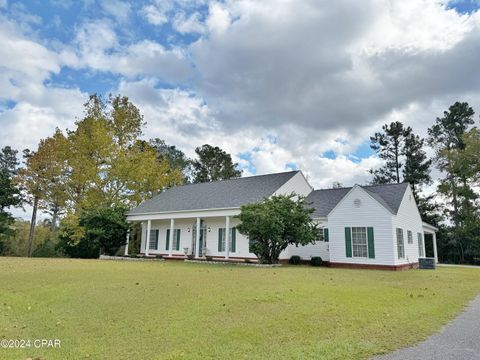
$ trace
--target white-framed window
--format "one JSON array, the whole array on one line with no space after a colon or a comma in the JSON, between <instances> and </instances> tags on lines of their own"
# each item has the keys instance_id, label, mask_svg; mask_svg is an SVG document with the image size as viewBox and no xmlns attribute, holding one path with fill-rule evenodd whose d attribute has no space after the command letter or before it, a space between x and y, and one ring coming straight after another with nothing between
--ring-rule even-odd
<instances>
[{"instance_id":1,"label":"white-framed window","mask_svg":"<svg viewBox=\"0 0 480 360\"><path fill-rule=\"evenodd\" d=\"M399 228L396 229L397 243L397 247L398 259L402 259L405 258L404 240L403 229Z\"/></svg>"},{"instance_id":2,"label":"white-framed window","mask_svg":"<svg viewBox=\"0 0 480 360\"><path fill-rule=\"evenodd\" d=\"M225 252L226 250L226 228L219 228L218 237L218 252ZM229 247L229 252L236 252L236 229L237 228L234 227L230 228Z\"/></svg>"},{"instance_id":3,"label":"white-framed window","mask_svg":"<svg viewBox=\"0 0 480 360\"><path fill-rule=\"evenodd\" d=\"M367 227L352 227L352 253L353 257L361 257L368 258L368 250L367 231Z\"/></svg>"},{"instance_id":4,"label":"white-framed window","mask_svg":"<svg viewBox=\"0 0 480 360\"><path fill-rule=\"evenodd\" d=\"M157 229L153 229L150 231L149 248L149 249L153 250L157 250L158 248L159 230Z\"/></svg>"},{"instance_id":5,"label":"white-framed window","mask_svg":"<svg viewBox=\"0 0 480 360\"><path fill-rule=\"evenodd\" d=\"M317 228L317 236L316 240L317 242L321 242L325 241L324 232L324 228L319 228L321 227Z\"/></svg>"},{"instance_id":6,"label":"white-framed window","mask_svg":"<svg viewBox=\"0 0 480 360\"><path fill-rule=\"evenodd\" d=\"M424 252L423 237L421 233L417 233L418 243L418 245L419 257L423 257L425 256Z\"/></svg>"},{"instance_id":7,"label":"white-framed window","mask_svg":"<svg viewBox=\"0 0 480 360\"><path fill-rule=\"evenodd\" d=\"M173 233L172 250L180 250L180 244L181 230L179 229L175 229L174 228ZM167 229L166 232L166 236L165 249L168 250L170 249L170 230L172 229Z\"/></svg>"},{"instance_id":8,"label":"white-framed window","mask_svg":"<svg viewBox=\"0 0 480 360\"><path fill-rule=\"evenodd\" d=\"M413 235L411 230L408 230L407 233L408 244L413 244Z\"/></svg>"},{"instance_id":9,"label":"white-framed window","mask_svg":"<svg viewBox=\"0 0 480 360\"><path fill-rule=\"evenodd\" d=\"M180 238L181 230L179 229L174 229L173 238L173 249L175 250L179 250L180 248Z\"/></svg>"}]
</instances>

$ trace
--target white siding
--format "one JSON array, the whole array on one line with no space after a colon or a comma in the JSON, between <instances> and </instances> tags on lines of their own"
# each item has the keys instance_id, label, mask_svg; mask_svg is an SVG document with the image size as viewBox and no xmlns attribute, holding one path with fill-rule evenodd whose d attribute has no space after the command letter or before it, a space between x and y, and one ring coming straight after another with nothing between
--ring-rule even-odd
<instances>
[{"instance_id":1,"label":"white siding","mask_svg":"<svg viewBox=\"0 0 480 360\"><path fill-rule=\"evenodd\" d=\"M224 217L213 217L209 218L203 218L207 231L206 245L208 256L225 256L225 252L218 252L218 228L225 228L226 222ZM190 218L188 219L175 219L174 229L181 229L180 243L180 247L178 251L174 249L172 255L184 255L184 247L192 248L192 235L193 227L196 222L196 218ZM169 251L165 249L166 245L166 232L170 227L170 220L152 220L151 230L159 229L159 245L158 249L150 249L149 254L169 254ZM245 257L256 258L254 254L249 253L248 239L237 231L236 234L236 252L230 250L229 257ZM142 243L141 252L143 253L145 248L146 228L147 230L146 221L142 225ZM238 226L239 220L232 217L230 219L230 227ZM172 238L169 243L172 244Z\"/></svg>"},{"instance_id":2,"label":"white siding","mask_svg":"<svg viewBox=\"0 0 480 360\"><path fill-rule=\"evenodd\" d=\"M401 264L414 263L418 262L418 242L417 233L421 233L423 237L423 224L412 192L410 186L408 186L398 211L394 219L392 233L395 236L394 239L395 264ZM396 228L402 228L404 235L405 257L404 259L398 259L396 237ZM408 230L412 231L413 240L413 244L408 244Z\"/></svg>"},{"instance_id":3,"label":"white siding","mask_svg":"<svg viewBox=\"0 0 480 360\"><path fill-rule=\"evenodd\" d=\"M394 254L394 245L392 229L393 219L393 214L367 193L362 188L355 186L339 203L328 216L330 262L340 263L390 265L395 265ZM369 258L346 257L345 236L345 227L374 227L375 259ZM357 209L354 204L354 199L359 199L361 203Z\"/></svg>"},{"instance_id":4,"label":"white siding","mask_svg":"<svg viewBox=\"0 0 480 360\"><path fill-rule=\"evenodd\" d=\"M303 174L300 171L296 174L279 188L273 195L289 195L293 193L300 195L306 196L314 190L312 188L306 180Z\"/></svg>"},{"instance_id":5,"label":"white siding","mask_svg":"<svg viewBox=\"0 0 480 360\"><path fill-rule=\"evenodd\" d=\"M287 258L291 258L290 257L295 255L299 256L304 260L310 260L312 257L319 256L321 257L323 261L329 261L329 242L321 241L316 242L316 243L304 246L300 246L290 245L287 249L285 254L281 253ZM328 226L327 222L320 222L319 227L323 228Z\"/></svg>"}]
</instances>

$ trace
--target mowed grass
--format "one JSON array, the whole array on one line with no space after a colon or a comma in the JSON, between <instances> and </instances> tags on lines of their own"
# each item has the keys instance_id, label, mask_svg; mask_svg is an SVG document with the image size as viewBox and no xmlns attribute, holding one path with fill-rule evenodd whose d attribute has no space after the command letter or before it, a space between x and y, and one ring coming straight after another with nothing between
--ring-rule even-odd
<instances>
[{"instance_id":1,"label":"mowed grass","mask_svg":"<svg viewBox=\"0 0 480 360\"><path fill-rule=\"evenodd\" d=\"M463 268L441 268L435 271L415 270L399 272L318 268L305 266L273 268L260 268L226 265L195 264L171 261L161 262L137 262L88 260L0 258L0 339L61 339L61 349L0 349L0 359L85 359L324 359L365 359L372 355L386 352L418 342L437 330L456 315L480 290L480 270Z\"/></svg>"}]
</instances>

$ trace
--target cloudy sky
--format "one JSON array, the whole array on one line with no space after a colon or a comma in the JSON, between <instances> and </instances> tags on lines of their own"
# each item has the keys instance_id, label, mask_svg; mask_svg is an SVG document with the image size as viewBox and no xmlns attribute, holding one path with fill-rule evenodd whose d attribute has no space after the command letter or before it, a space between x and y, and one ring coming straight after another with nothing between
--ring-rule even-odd
<instances>
[{"instance_id":1,"label":"cloudy sky","mask_svg":"<svg viewBox=\"0 0 480 360\"><path fill-rule=\"evenodd\" d=\"M82 116L82 106L89 93L118 93L129 96L141 110L148 124L144 138L160 137L182 149L191 156L195 147L205 143L218 145L232 154L247 175L301 168L315 187L329 187L335 180L347 185L369 181L367 170L380 164L369 148L369 136L384 123L399 119L423 135L437 117L456 100L467 101L480 112L480 1L392 0L261 0L214 1L172 0L144 1L102 0L40 0L24 1L0 0L0 146L35 149L39 139L49 136L56 128L73 128L75 119Z\"/></svg>"}]
</instances>

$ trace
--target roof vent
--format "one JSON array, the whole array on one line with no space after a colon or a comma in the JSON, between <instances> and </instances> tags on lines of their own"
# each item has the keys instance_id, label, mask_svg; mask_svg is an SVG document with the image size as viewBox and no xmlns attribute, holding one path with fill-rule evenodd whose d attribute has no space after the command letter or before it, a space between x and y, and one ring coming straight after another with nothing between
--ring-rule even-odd
<instances>
[{"instance_id":1,"label":"roof vent","mask_svg":"<svg viewBox=\"0 0 480 360\"><path fill-rule=\"evenodd\" d=\"M355 208L359 208L361 205L361 200L357 198L357 199L354 200L354 204Z\"/></svg>"}]
</instances>

